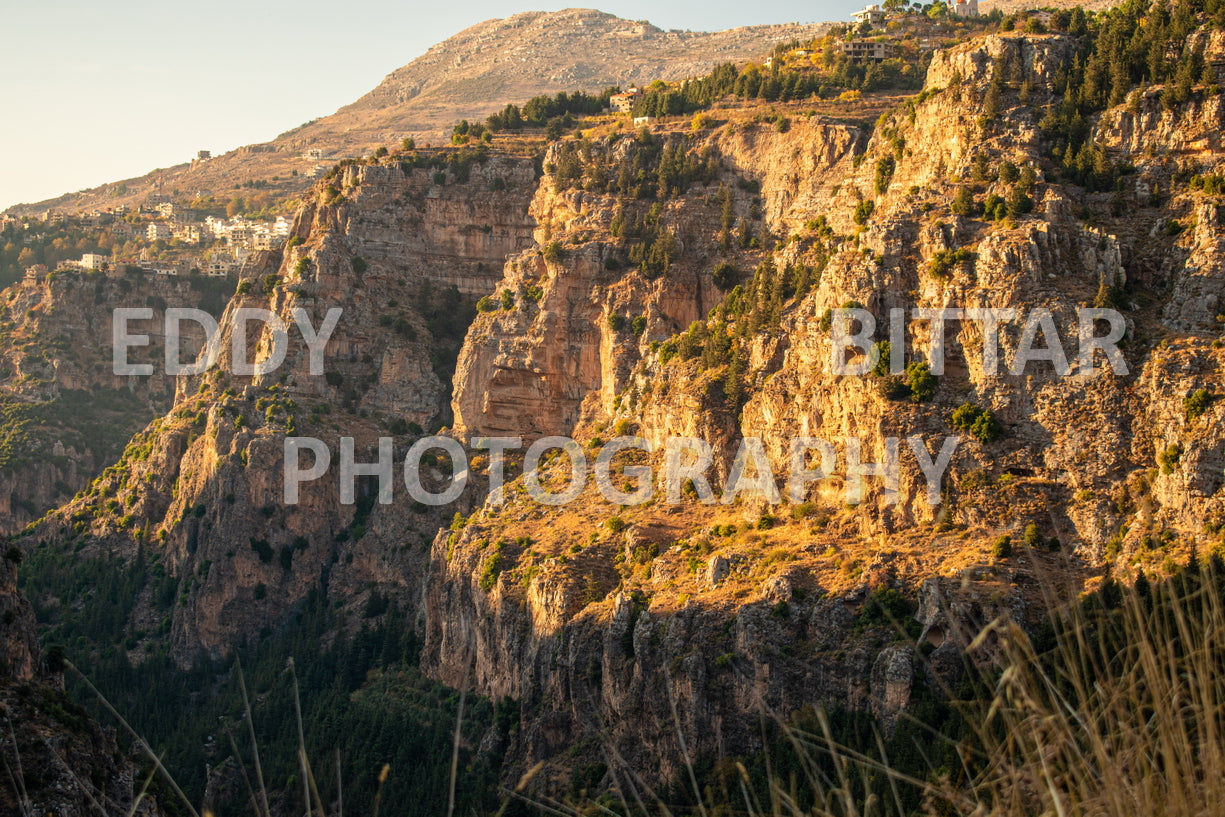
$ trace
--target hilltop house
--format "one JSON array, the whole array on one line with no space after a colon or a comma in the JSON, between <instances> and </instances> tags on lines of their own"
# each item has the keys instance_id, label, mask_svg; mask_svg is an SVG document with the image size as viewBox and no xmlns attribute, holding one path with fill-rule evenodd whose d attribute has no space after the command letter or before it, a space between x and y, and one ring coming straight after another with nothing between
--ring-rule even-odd
<instances>
[{"instance_id":1,"label":"hilltop house","mask_svg":"<svg viewBox=\"0 0 1225 817\"><path fill-rule=\"evenodd\" d=\"M860 11L853 13L852 16L857 23L861 24L865 22L874 27L879 26L884 24L887 18L887 14L879 5L873 4L867 6Z\"/></svg>"},{"instance_id":2,"label":"hilltop house","mask_svg":"<svg viewBox=\"0 0 1225 817\"><path fill-rule=\"evenodd\" d=\"M630 113L634 104L644 95L639 88L631 87L626 92L610 95L610 107L613 112L620 113Z\"/></svg>"},{"instance_id":3,"label":"hilltop house","mask_svg":"<svg viewBox=\"0 0 1225 817\"><path fill-rule=\"evenodd\" d=\"M950 6L950 11L957 16L968 17L979 17L978 0L954 0Z\"/></svg>"}]
</instances>

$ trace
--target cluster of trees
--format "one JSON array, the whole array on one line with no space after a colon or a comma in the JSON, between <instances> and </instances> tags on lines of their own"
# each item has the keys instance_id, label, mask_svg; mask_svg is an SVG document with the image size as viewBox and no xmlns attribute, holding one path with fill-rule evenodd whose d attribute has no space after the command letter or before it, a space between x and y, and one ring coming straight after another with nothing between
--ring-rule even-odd
<instances>
[{"instance_id":1,"label":"cluster of trees","mask_svg":"<svg viewBox=\"0 0 1225 817\"><path fill-rule=\"evenodd\" d=\"M760 263L749 281L742 285L736 283L741 275L726 261L716 265L714 274L718 287L730 290L708 320L695 321L685 332L659 346L659 359L663 364L676 357L683 361L699 359L704 370L717 370L708 387L707 395L737 411L746 395L746 370L749 342L763 332L778 331L786 304L800 300L819 285L821 274L828 259L828 251L822 242L814 250L817 264L787 264L780 268L770 257Z\"/></svg>"},{"instance_id":2,"label":"cluster of trees","mask_svg":"<svg viewBox=\"0 0 1225 817\"><path fill-rule=\"evenodd\" d=\"M406 175L416 168L421 168L435 170L435 183L444 184L447 178L447 170L458 182L465 183L469 180L471 166L485 162L488 158L488 148L484 143L473 146L465 144L457 150L442 150L427 154L419 153L415 150L399 156L399 166ZM336 171L335 167L326 178L331 178Z\"/></svg>"},{"instance_id":3,"label":"cluster of trees","mask_svg":"<svg viewBox=\"0 0 1225 817\"><path fill-rule=\"evenodd\" d=\"M973 186L968 185L960 187L951 206L952 211L967 218L981 216L987 220L1000 220L1006 217L1017 218L1032 211L1034 204L1030 194L1038 178L1033 167L1027 164L1020 167L1007 159L995 166L986 152L980 152L974 156L971 175L973 182L997 183L1009 186L1005 196L993 191L981 203L975 198Z\"/></svg>"},{"instance_id":4,"label":"cluster of trees","mask_svg":"<svg viewBox=\"0 0 1225 817\"><path fill-rule=\"evenodd\" d=\"M636 199L665 199L682 195L694 183L710 184L717 179L723 168L723 158L713 146L708 146L697 152L689 150L684 138L670 137L665 141L644 128L623 151L598 150L590 140L574 140L560 144L556 163L545 170L552 173L558 189L580 188L588 191ZM620 153L620 159L614 159L612 153Z\"/></svg>"},{"instance_id":5,"label":"cluster of trees","mask_svg":"<svg viewBox=\"0 0 1225 817\"><path fill-rule=\"evenodd\" d=\"M1100 147L1089 141L1089 116L1110 106L1123 104L1134 89L1163 84L1162 103L1171 108L1190 99L1195 84L1207 85L1212 93L1218 93L1216 73L1203 54L1203 39L1191 38L1205 15L1209 29L1225 29L1225 3L1220 0L1176 0L1172 3L1129 0L1087 21L1080 7L1054 15L1051 26L1083 37L1074 58L1055 74L1055 94L1058 102L1049 106L1039 126L1053 144L1052 153L1070 178L1091 189L1104 190L1112 188L1119 174ZM1007 69L1000 65L998 73L1005 74Z\"/></svg>"},{"instance_id":6,"label":"cluster of trees","mask_svg":"<svg viewBox=\"0 0 1225 817\"><path fill-rule=\"evenodd\" d=\"M234 656L223 662L204 662L188 670L179 669L162 646L153 647L138 666L126 657L147 633L129 631L130 613L147 587L160 611L170 610L187 582L166 573L157 557L149 558L142 549L128 565L112 558L84 559L43 545L26 561L22 571L24 583L58 656L65 655L80 668L159 754L193 803L202 802L206 769L218 762L212 752L231 755L228 732L238 745L249 774L252 768L235 662L241 661L253 707L253 723L274 810L303 812L293 680L286 663L293 657L300 699L302 726L320 795L329 803L337 796L334 751L339 751L345 809L371 814L376 795L405 815L438 814L446 809L450 774L450 750L459 708L452 691L426 679L416 669L418 644L396 604L375 592L360 612L351 640L329 638L341 626L342 615L321 592L314 591L284 630L272 638L271 629L238 648ZM490 795L494 772L467 749L461 750L457 807L481 811L497 804ZM464 720L465 745L475 746L490 723L512 725L511 711L497 713L487 700L469 701ZM71 675L67 678L74 698L88 705L103 724L113 722L91 693ZM218 803L219 815L248 813L246 791L237 791L231 803ZM174 793L164 792L158 803L169 816L186 812ZM41 607L37 599L63 599L70 604ZM383 784L379 777L385 763L392 767ZM168 619L163 620L158 633L168 633ZM257 598L269 591L256 587Z\"/></svg>"},{"instance_id":7,"label":"cluster of trees","mask_svg":"<svg viewBox=\"0 0 1225 817\"><path fill-rule=\"evenodd\" d=\"M576 116L596 114L608 107L611 95L621 91L616 87L610 87L598 94L591 95L578 91L569 94L561 92L554 96L542 95L531 98L522 107L509 103L502 111L487 117L484 128L492 132L521 130L525 127L545 127L553 120Z\"/></svg>"},{"instance_id":8,"label":"cluster of trees","mask_svg":"<svg viewBox=\"0 0 1225 817\"><path fill-rule=\"evenodd\" d=\"M854 62L840 53L831 51L830 63L825 67L801 70L776 64L769 69L751 63L740 70L732 63L719 64L707 77L690 80L674 88L655 82L635 104L632 110L633 116L665 116L686 114L709 108L717 101L729 95L742 99L769 102L783 102L813 97L830 98L846 90L869 91L895 89L919 89L922 84L925 67L897 59L866 63Z\"/></svg>"}]
</instances>

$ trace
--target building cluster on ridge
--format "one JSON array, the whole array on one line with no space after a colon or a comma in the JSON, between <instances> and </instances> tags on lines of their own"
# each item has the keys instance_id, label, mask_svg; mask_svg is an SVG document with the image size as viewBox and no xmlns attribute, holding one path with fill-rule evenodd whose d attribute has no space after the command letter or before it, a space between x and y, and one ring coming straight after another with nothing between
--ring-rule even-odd
<instances>
[{"instance_id":1,"label":"building cluster on ridge","mask_svg":"<svg viewBox=\"0 0 1225 817\"><path fill-rule=\"evenodd\" d=\"M284 215L272 220L259 220L241 216L226 218L210 216L198 221L193 212L153 194L158 201L129 212L128 207L120 206L104 211L83 212L75 216L49 210L39 219L24 219L6 214L0 215L0 231L14 229L31 236L44 229L69 225L108 231L117 243L143 239L151 245L134 258L119 254L83 253L79 260L64 260L55 265L56 269L76 269L120 275L133 268L164 275L183 275L194 273L212 277L226 277L236 274L250 253L278 249L289 236L292 224ZM40 280L50 271L43 263L26 267L27 280ZM171 260L156 251L155 242L173 243L174 256Z\"/></svg>"}]
</instances>

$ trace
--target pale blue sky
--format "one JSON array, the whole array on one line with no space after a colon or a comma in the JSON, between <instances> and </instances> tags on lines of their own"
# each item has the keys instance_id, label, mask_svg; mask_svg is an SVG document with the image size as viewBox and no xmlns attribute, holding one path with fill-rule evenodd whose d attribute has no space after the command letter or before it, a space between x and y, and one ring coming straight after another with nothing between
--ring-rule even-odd
<instances>
[{"instance_id":1,"label":"pale blue sky","mask_svg":"<svg viewBox=\"0 0 1225 817\"><path fill-rule=\"evenodd\" d=\"M219 153L247 143L264 141L307 120L331 113L370 90L390 71L412 60L433 44L476 22L530 10L554 10L582 3L536 3L532 0L473 0L463 3L395 3L384 0L270 2L231 0L171 1L0 0L0 210L18 202L39 200L181 163L203 148ZM646 19L663 28L716 30L743 25L841 19L862 4L853 0L826 0L810 4L764 0L696 3L667 0L615 0L596 7L628 19Z\"/></svg>"}]
</instances>

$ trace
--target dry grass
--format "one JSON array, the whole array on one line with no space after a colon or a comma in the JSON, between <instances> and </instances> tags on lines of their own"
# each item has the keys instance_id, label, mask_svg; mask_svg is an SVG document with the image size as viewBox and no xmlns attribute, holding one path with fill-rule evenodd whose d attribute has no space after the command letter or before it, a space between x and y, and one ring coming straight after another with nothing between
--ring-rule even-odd
<instances>
[{"instance_id":1,"label":"dry grass","mask_svg":"<svg viewBox=\"0 0 1225 817\"><path fill-rule=\"evenodd\" d=\"M709 790L702 805L673 811L656 798L644 813L742 814L765 817L864 817L897 814L994 816L1129 817L1136 815L1203 817L1225 813L1225 618L1225 572L1218 563L1203 578L1193 569L1153 589L1122 589L1108 582L1102 592L1056 621L1050 633L1035 639L1005 618L986 626L969 651L991 649L1001 657L981 698L965 703L971 732L955 744L962 769L920 780L889 767L882 739L874 758L837 743L828 720L819 712L817 730L785 730L807 774L803 781L771 780L765 800L743 764L736 763L739 802L710 802ZM623 767L613 774L622 802L651 801L642 780ZM536 803L545 812L557 814L612 813L602 804ZM923 804L917 811L903 807L902 787L918 787L923 793ZM865 781L885 777L890 797L871 792Z\"/></svg>"}]
</instances>

